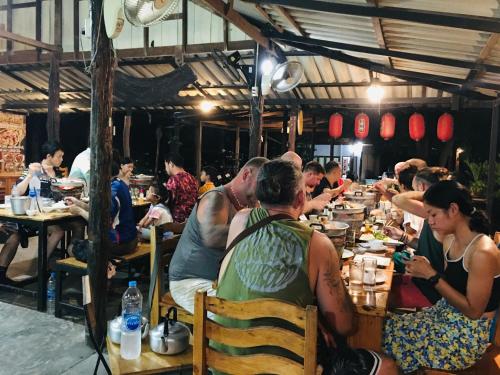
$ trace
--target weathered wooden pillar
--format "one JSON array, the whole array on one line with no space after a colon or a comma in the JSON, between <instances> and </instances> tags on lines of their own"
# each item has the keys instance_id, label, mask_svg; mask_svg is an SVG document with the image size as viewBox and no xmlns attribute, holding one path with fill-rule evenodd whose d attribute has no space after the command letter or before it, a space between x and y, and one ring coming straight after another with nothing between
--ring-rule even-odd
<instances>
[{"instance_id":1,"label":"weathered wooden pillar","mask_svg":"<svg viewBox=\"0 0 500 375\"><path fill-rule=\"evenodd\" d=\"M296 134L297 130L297 121L298 117L297 114L297 110L294 109L291 115L290 116L289 124L288 145L288 150L296 152L295 151Z\"/></svg>"},{"instance_id":2,"label":"weathered wooden pillar","mask_svg":"<svg viewBox=\"0 0 500 375\"><path fill-rule=\"evenodd\" d=\"M61 52L52 52L51 54L48 93L49 98L48 103L47 124L46 122L48 140L53 140L60 141L60 114L59 110L60 102L60 79L59 68ZM54 44L61 48L62 46L62 0L55 0L54 21Z\"/></svg>"},{"instance_id":3,"label":"weathered wooden pillar","mask_svg":"<svg viewBox=\"0 0 500 375\"><path fill-rule=\"evenodd\" d=\"M251 119L249 131L249 158L260 156L261 152L262 126L263 97L259 95L256 97L252 96L251 101Z\"/></svg>"},{"instance_id":4,"label":"weathered wooden pillar","mask_svg":"<svg viewBox=\"0 0 500 375\"><path fill-rule=\"evenodd\" d=\"M132 124L131 121L131 115L128 111L124 118L123 139L123 149L124 157L126 157L130 158L131 155L130 150L130 132Z\"/></svg>"},{"instance_id":5,"label":"weathered wooden pillar","mask_svg":"<svg viewBox=\"0 0 500 375\"><path fill-rule=\"evenodd\" d=\"M201 166L202 160L202 141L203 127L203 123L199 122L196 127L195 139L195 143L196 155L195 160L196 170L196 174L199 178L201 174L202 164Z\"/></svg>"},{"instance_id":6,"label":"weathered wooden pillar","mask_svg":"<svg viewBox=\"0 0 500 375\"><path fill-rule=\"evenodd\" d=\"M493 211L495 190L496 178L495 179L496 170L498 138L499 116L499 112L500 98L497 98L494 102L492 111L491 126L490 138L489 153L488 176L487 195L487 211L490 222L493 222Z\"/></svg>"},{"instance_id":7,"label":"weathered wooden pillar","mask_svg":"<svg viewBox=\"0 0 500 375\"><path fill-rule=\"evenodd\" d=\"M235 162L235 172L236 174L239 170L240 150L240 128L239 125L236 129L235 134L235 150L234 154Z\"/></svg>"},{"instance_id":8,"label":"weathered wooden pillar","mask_svg":"<svg viewBox=\"0 0 500 375\"><path fill-rule=\"evenodd\" d=\"M98 344L105 335L106 325L106 314L105 316L108 253L110 244L108 233L110 218L110 184L112 151L111 124L113 85L114 73L113 69L114 57L110 42L105 31L104 20L101 14L103 0L91 0L92 35L91 55L95 57L91 65L91 116L90 139L91 154L90 193L90 213L88 227L91 246L88 262L88 269L96 318L95 336Z\"/></svg>"}]
</instances>

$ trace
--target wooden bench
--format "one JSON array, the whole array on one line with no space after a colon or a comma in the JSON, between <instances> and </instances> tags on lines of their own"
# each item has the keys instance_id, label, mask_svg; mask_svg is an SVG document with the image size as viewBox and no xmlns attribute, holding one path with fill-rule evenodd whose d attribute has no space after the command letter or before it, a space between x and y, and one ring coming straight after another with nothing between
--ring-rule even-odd
<instances>
[{"instance_id":1,"label":"wooden bench","mask_svg":"<svg viewBox=\"0 0 500 375\"><path fill-rule=\"evenodd\" d=\"M87 274L87 263L78 260L74 257L68 257L68 258L57 260L55 265L56 281L55 310L55 317L61 317L62 309L63 307L69 310L78 311L83 311L82 306L71 304L62 300L62 293L63 273L67 272L76 275L82 276ZM116 258L121 260L123 264L130 264L134 261L149 255L151 251L151 245L148 243L138 243L136 250L132 253Z\"/></svg>"}]
</instances>

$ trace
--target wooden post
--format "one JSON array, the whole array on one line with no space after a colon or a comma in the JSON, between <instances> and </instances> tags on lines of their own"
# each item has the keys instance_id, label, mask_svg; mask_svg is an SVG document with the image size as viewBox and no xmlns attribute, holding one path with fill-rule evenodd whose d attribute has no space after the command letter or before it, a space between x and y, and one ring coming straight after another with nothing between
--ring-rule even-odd
<instances>
[{"instance_id":1,"label":"wooden post","mask_svg":"<svg viewBox=\"0 0 500 375\"><path fill-rule=\"evenodd\" d=\"M493 209L495 189L496 180L495 176L496 170L498 138L499 116L499 112L500 98L497 98L494 102L492 112L491 125L489 155L488 180L487 191L487 208L488 216L491 222L493 222Z\"/></svg>"},{"instance_id":2,"label":"wooden post","mask_svg":"<svg viewBox=\"0 0 500 375\"><path fill-rule=\"evenodd\" d=\"M131 122L131 115L129 111L125 116L124 118L123 139L123 151L124 157L126 157L130 158L131 155L130 150L130 132L132 123Z\"/></svg>"},{"instance_id":3,"label":"wooden post","mask_svg":"<svg viewBox=\"0 0 500 375\"><path fill-rule=\"evenodd\" d=\"M296 134L297 128L297 120L298 118L296 109L294 109L292 114L291 114L289 123L288 146L288 150L296 152L295 151Z\"/></svg>"},{"instance_id":4,"label":"wooden post","mask_svg":"<svg viewBox=\"0 0 500 375\"><path fill-rule=\"evenodd\" d=\"M182 0L182 54L186 53L187 43L188 45L188 21L187 23L188 17L188 1L186 0Z\"/></svg>"},{"instance_id":5,"label":"wooden post","mask_svg":"<svg viewBox=\"0 0 500 375\"><path fill-rule=\"evenodd\" d=\"M51 52L50 71L48 92L49 98L48 103L47 124L46 122L48 140L53 140L60 141L60 113L59 109L60 101L60 76L59 72L60 56L60 52ZM62 47L62 0L55 0L54 37L54 44L59 47Z\"/></svg>"},{"instance_id":6,"label":"wooden post","mask_svg":"<svg viewBox=\"0 0 500 375\"><path fill-rule=\"evenodd\" d=\"M262 155L267 158L268 152L268 131L265 131L264 134L264 138L263 151Z\"/></svg>"},{"instance_id":7,"label":"wooden post","mask_svg":"<svg viewBox=\"0 0 500 375\"><path fill-rule=\"evenodd\" d=\"M260 156L261 152L262 126L262 118L263 98L260 94L257 97L253 96L250 101L251 109L251 119L249 131L249 158Z\"/></svg>"},{"instance_id":8,"label":"wooden post","mask_svg":"<svg viewBox=\"0 0 500 375\"><path fill-rule=\"evenodd\" d=\"M195 143L196 155L195 160L196 170L196 174L199 178L201 174L202 164L201 166L202 160L202 138L203 128L203 124L201 121L197 124L196 128Z\"/></svg>"},{"instance_id":9,"label":"wooden post","mask_svg":"<svg viewBox=\"0 0 500 375\"><path fill-rule=\"evenodd\" d=\"M91 66L91 112L90 145L91 149L90 198L90 214L88 226L90 243L90 252L88 262L88 270L95 309L96 319L95 337L98 344L104 338L106 329L106 317L105 310L106 302L107 266L110 241L108 235L108 231L110 220L110 187L112 150L111 125L112 103L114 72L114 54L109 40L105 31L104 20L101 14L103 0L91 0L92 36L91 55L96 57Z\"/></svg>"},{"instance_id":10,"label":"wooden post","mask_svg":"<svg viewBox=\"0 0 500 375\"><path fill-rule=\"evenodd\" d=\"M239 126L236 128L235 135L235 175L239 170L240 150L240 128Z\"/></svg>"},{"instance_id":11,"label":"wooden post","mask_svg":"<svg viewBox=\"0 0 500 375\"><path fill-rule=\"evenodd\" d=\"M254 49L254 62L253 71L256 76L255 80L251 84L256 87L252 87L252 94L250 101L251 115L249 130L249 158L260 156L261 154L262 126L262 118L264 102L260 88L260 81L259 77L260 73L260 66L262 59L262 55L259 51L259 47L258 43ZM253 92L256 89L256 93Z\"/></svg>"},{"instance_id":12,"label":"wooden post","mask_svg":"<svg viewBox=\"0 0 500 375\"><path fill-rule=\"evenodd\" d=\"M333 161L334 155L334 141L331 137L330 142L330 161Z\"/></svg>"}]
</instances>

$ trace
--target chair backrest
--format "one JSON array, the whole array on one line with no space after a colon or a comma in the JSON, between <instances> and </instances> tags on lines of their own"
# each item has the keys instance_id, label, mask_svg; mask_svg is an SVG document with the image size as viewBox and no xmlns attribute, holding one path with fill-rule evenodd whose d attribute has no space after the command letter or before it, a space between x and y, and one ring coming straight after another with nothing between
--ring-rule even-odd
<instances>
[{"instance_id":1,"label":"chair backrest","mask_svg":"<svg viewBox=\"0 0 500 375\"><path fill-rule=\"evenodd\" d=\"M317 307L308 305L305 309L291 303L273 299L259 299L248 301L229 301L215 297L208 297L205 293L197 292L195 298L193 358L193 374L200 375L206 375L208 368L232 374L303 374L312 375L316 373ZM239 328L228 328L207 319L207 310L217 315L234 319L245 320L264 318L277 318L288 322L303 330L303 335L295 332L284 328L265 325L243 329ZM291 359L274 354L229 355L208 347L208 340L233 347L246 348L264 346L273 346L285 349L304 359L304 365Z\"/></svg>"},{"instance_id":2,"label":"chair backrest","mask_svg":"<svg viewBox=\"0 0 500 375\"><path fill-rule=\"evenodd\" d=\"M500 243L500 232L495 232L494 237L494 241L496 245L499 245Z\"/></svg>"},{"instance_id":3,"label":"chair backrest","mask_svg":"<svg viewBox=\"0 0 500 375\"><path fill-rule=\"evenodd\" d=\"M159 320L160 308L159 302L163 294L164 278L164 267L168 264L180 238L181 233L184 228L184 223L169 223L158 226L152 226L150 233L150 244L151 248L150 255L150 268L152 273L155 261L159 260L158 268L158 272L155 279L155 285L152 302L150 318L152 326L156 326ZM163 239L163 232L170 231L174 233L174 236L168 239Z\"/></svg>"}]
</instances>

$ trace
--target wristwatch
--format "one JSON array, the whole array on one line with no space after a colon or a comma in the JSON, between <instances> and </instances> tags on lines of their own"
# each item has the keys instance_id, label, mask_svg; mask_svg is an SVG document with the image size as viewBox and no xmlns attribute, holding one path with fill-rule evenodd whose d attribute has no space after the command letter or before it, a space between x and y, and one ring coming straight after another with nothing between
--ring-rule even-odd
<instances>
[{"instance_id":1,"label":"wristwatch","mask_svg":"<svg viewBox=\"0 0 500 375\"><path fill-rule=\"evenodd\" d=\"M435 275L427 279L428 282L434 287L439 281L439 280L442 276L441 274L437 273Z\"/></svg>"}]
</instances>

